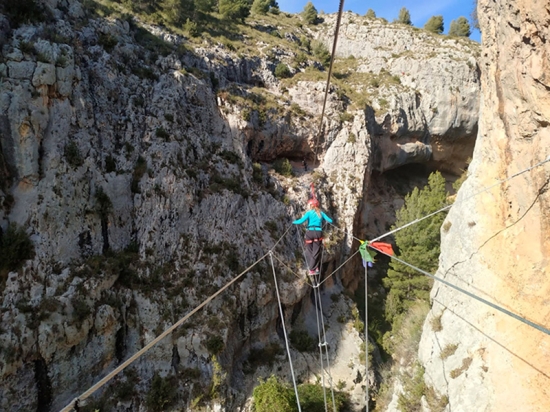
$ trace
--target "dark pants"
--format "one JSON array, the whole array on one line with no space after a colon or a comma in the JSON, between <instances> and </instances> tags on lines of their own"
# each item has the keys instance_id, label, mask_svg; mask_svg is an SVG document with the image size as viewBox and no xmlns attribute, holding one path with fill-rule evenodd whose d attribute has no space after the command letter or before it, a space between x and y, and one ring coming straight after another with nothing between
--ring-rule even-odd
<instances>
[{"instance_id":1,"label":"dark pants","mask_svg":"<svg viewBox=\"0 0 550 412\"><path fill-rule=\"evenodd\" d=\"M305 252L307 265L309 270L313 270L320 269L321 260L322 256L322 241L318 239L322 238L322 231L316 231L306 230L305 235ZM310 243L307 241L313 241Z\"/></svg>"}]
</instances>

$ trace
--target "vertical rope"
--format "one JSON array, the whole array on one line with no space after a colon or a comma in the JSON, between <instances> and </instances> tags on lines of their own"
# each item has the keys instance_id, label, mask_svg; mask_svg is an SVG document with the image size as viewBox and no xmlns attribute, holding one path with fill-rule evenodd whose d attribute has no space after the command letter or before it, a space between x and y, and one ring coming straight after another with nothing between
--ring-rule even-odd
<instances>
[{"instance_id":1,"label":"vertical rope","mask_svg":"<svg viewBox=\"0 0 550 412\"><path fill-rule=\"evenodd\" d=\"M301 409L298 392L295 378L292 361L290 352L284 319L284 314L282 309L282 305L279 292L277 279L276 276L273 259L273 254L271 250L269 253L273 274L278 302L281 319L287 352L289 360L290 367L293 384L297 403L298 411L301 412Z\"/></svg>"},{"instance_id":2,"label":"vertical rope","mask_svg":"<svg viewBox=\"0 0 550 412\"><path fill-rule=\"evenodd\" d=\"M333 412L337 412L336 408L334 392L332 376L331 375L329 355L328 349L328 345L326 339L326 332L324 323L324 319L322 305L321 295L319 286L321 285L317 282L316 292L318 295L320 311L321 324L322 328L323 340L323 345L325 349L326 362L327 366L327 372L330 386L333 408ZM319 273L319 279L321 276Z\"/></svg>"},{"instance_id":3,"label":"vertical rope","mask_svg":"<svg viewBox=\"0 0 550 412\"><path fill-rule=\"evenodd\" d=\"M368 296L367 273L367 269L369 263L365 262L365 322L364 326L365 332L365 340L366 370L365 380L366 390L366 407L365 412L369 412L369 386L368 375L369 370L368 347L368 342L369 344L368 335Z\"/></svg>"},{"instance_id":4,"label":"vertical rope","mask_svg":"<svg viewBox=\"0 0 550 412\"><path fill-rule=\"evenodd\" d=\"M324 382L325 377L323 360L322 343L321 339L322 339L320 326L318 306L318 298L316 290L318 287L319 283L317 280L317 276L312 276L313 287L315 304L315 308L317 323L318 341L320 361L321 370L322 378L322 383L324 400L325 412L328 412L326 392L325 381Z\"/></svg>"}]
</instances>

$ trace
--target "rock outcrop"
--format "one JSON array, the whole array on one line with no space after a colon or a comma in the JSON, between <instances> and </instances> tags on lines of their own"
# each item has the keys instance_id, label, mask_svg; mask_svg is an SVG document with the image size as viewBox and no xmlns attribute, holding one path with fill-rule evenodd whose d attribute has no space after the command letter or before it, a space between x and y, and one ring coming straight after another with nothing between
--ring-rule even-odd
<instances>
[{"instance_id":1,"label":"rock outcrop","mask_svg":"<svg viewBox=\"0 0 550 412\"><path fill-rule=\"evenodd\" d=\"M368 86L373 101L342 120L339 116L348 104L338 93L330 92L324 133L319 142L312 128L325 96L323 82L303 80L284 89L272 73L277 62L292 60L294 52L284 49L284 38L257 56L239 54L226 45L211 41L197 46L158 27L141 26L133 20L101 18L75 0L46 2L55 20L3 30L8 17L0 17L2 50L0 100L0 226L5 230L10 222L25 228L35 246L36 255L19 270L10 272L2 285L2 327L0 334L3 356L0 366L0 410L58 409L183 316L269 250L301 211L313 178L326 209L337 219L341 230L328 235L326 270L334 270L348 257L352 241L349 235L359 224L372 169L384 170L414 161L438 163L436 141L449 142L464 136L468 141L475 130L477 72L473 52L459 43L446 46L460 57L451 71L461 75L445 79L464 91L465 100L445 97L445 91L429 88L432 62L414 66L406 59L397 64L419 68L417 80L409 74L393 85ZM141 406L154 375L173 378L185 407L220 380L221 399L211 398L231 411L245 402L247 384L242 365L253 349L261 350L271 342L280 343L280 322L268 264L261 262L223 298L219 297L115 380L118 384L104 393L126 408ZM310 288L278 265L287 275L281 285L286 322L291 328L298 315L312 306L306 303ZM274 172L269 163L283 157L316 162L315 153L321 162L315 173L286 178ZM276 253L292 272L301 270L300 235L293 231L277 246ZM350 270L326 282L325 298L341 287L341 277L353 277ZM358 334L346 332L347 325L334 322L331 339L337 343L338 331L356 342ZM301 371L305 379L314 379L313 365L305 361L309 370ZM363 377L348 385L350 393L364 385ZM383 99L398 88L407 89L385 104ZM398 36L414 36L411 28L397 30ZM358 54L355 60L363 67L368 59ZM338 358L337 366L344 370L347 364ZM355 361L350 370L355 374L360 368ZM228 378L221 380L221 367Z\"/></svg>"},{"instance_id":2,"label":"rock outcrop","mask_svg":"<svg viewBox=\"0 0 550 412\"><path fill-rule=\"evenodd\" d=\"M404 25L388 23L382 19L365 19L347 11L343 16L338 39L337 56L341 58L353 58L361 60L356 69L359 73L387 76L389 81L381 84L375 80L358 85L358 89L371 98L373 110L368 119L369 132L373 136L377 154L374 166L376 170L384 171L410 163L421 163L430 162L439 169L459 175L473 150L477 129L477 120L479 108L479 75L476 59L479 53L479 46L468 39L441 36ZM336 15L326 15L324 29L315 34L331 51Z\"/></svg>"},{"instance_id":3,"label":"rock outcrop","mask_svg":"<svg viewBox=\"0 0 550 412\"><path fill-rule=\"evenodd\" d=\"M465 289L518 315L547 328L550 320L549 296L550 220L549 203L550 163L545 163L515 177L518 173L550 158L550 110L549 21L550 6L531 1L478 1L478 10L483 42L481 63L482 83L482 102L479 134L468 176L443 226L440 265L437 275ZM425 323L419 353L426 370L426 383L448 397L448 411L546 411L550 409L549 375L550 363L550 336L511 317L436 282L431 294L433 306ZM440 354L452 344L457 350L449 357ZM495 184L504 179L511 179L502 184Z\"/></svg>"}]
</instances>

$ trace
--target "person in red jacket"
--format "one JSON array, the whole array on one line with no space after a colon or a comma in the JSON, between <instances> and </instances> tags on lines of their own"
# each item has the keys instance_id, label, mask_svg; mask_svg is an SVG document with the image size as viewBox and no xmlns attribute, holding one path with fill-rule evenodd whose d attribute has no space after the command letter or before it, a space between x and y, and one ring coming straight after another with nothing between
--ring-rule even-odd
<instances>
[{"instance_id":1,"label":"person in red jacket","mask_svg":"<svg viewBox=\"0 0 550 412\"><path fill-rule=\"evenodd\" d=\"M310 275L315 275L319 273L321 263L322 241L322 227L323 219L332 224L333 220L320 210L319 201L315 198L313 198L308 201L308 210L303 217L292 222L294 224L300 224L307 222L305 237L305 248L306 260Z\"/></svg>"}]
</instances>

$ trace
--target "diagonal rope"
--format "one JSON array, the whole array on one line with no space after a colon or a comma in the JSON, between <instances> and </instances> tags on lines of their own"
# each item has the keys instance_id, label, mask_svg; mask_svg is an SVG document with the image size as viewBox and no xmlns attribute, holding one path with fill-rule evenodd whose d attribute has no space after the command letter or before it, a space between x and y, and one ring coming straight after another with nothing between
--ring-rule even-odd
<instances>
[{"instance_id":1,"label":"diagonal rope","mask_svg":"<svg viewBox=\"0 0 550 412\"><path fill-rule=\"evenodd\" d=\"M359 250L358 250L355 252L339 266L324 279L320 283L313 287L319 287L324 283L331 277L341 268L347 264L353 257L359 253Z\"/></svg>"},{"instance_id":2,"label":"diagonal rope","mask_svg":"<svg viewBox=\"0 0 550 412\"><path fill-rule=\"evenodd\" d=\"M72 410L77 406L79 402L86 399L103 386L118 374L150 349L187 320L189 318L209 303L238 280L269 255L287 234L291 227L290 225L282 236L276 242L271 249L247 268L212 295L205 300L194 309L175 323L170 327L120 365L98 382L82 394L71 401L61 412L68 412Z\"/></svg>"},{"instance_id":3,"label":"diagonal rope","mask_svg":"<svg viewBox=\"0 0 550 412\"><path fill-rule=\"evenodd\" d=\"M393 234L408 227L426 219L434 215L449 209L454 205L463 203L483 193L512 179L536 168L550 161L550 155L548 158L534 165L520 171L516 173L505 179L498 180L497 182L473 194L450 205L448 205L425 216L414 220L400 227L394 229L371 240L371 242L376 241Z\"/></svg>"},{"instance_id":4,"label":"diagonal rope","mask_svg":"<svg viewBox=\"0 0 550 412\"><path fill-rule=\"evenodd\" d=\"M297 273L289 266L279 257L277 255L273 254L274 258L284 267L289 271L298 279L299 283L304 284L308 284L306 285L312 286L312 284L305 279L301 278L303 277Z\"/></svg>"},{"instance_id":5,"label":"diagonal rope","mask_svg":"<svg viewBox=\"0 0 550 412\"><path fill-rule=\"evenodd\" d=\"M287 352L290 366L292 379L296 398L297 403L298 411L301 412L301 408L300 403L299 396L296 383L290 350L288 340L284 318L284 315L282 307L276 274L273 259L273 254L271 250L269 253L273 274L278 303L281 320Z\"/></svg>"},{"instance_id":6,"label":"diagonal rope","mask_svg":"<svg viewBox=\"0 0 550 412\"><path fill-rule=\"evenodd\" d=\"M380 250L367 245L369 247L375 250L379 253L383 254L411 268L412 269L446 285L462 293L511 317L550 336L550 329L529 320L524 317L502 307L462 288L417 267L395 256L390 255Z\"/></svg>"}]
</instances>

